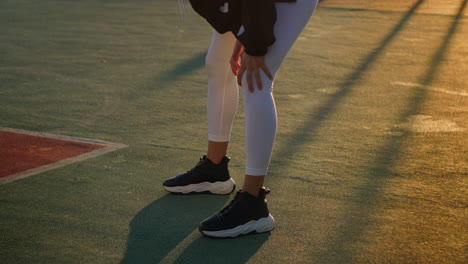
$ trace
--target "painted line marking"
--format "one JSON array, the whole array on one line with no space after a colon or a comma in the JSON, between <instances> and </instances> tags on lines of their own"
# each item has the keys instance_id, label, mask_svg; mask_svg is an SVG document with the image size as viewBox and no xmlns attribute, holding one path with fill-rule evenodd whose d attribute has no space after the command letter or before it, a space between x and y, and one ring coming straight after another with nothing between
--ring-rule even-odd
<instances>
[{"instance_id":1,"label":"painted line marking","mask_svg":"<svg viewBox=\"0 0 468 264\"><path fill-rule=\"evenodd\" d=\"M5 184L34 175L81 161L103 155L107 153L111 152L128 147L127 145L123 144L115 143L99 140L75 137L66 136L46 133L28 131L24 130L0 127L0 131L10 132L46 138L58 140L65 140L70 142L83 143L87 143L96 144L104 147L94 150L72 157L61 160L55 162L31 169L20 172L1 178L0 179L0 184Z\"/></svg>"},{"instance_id":2,"label":"painted line marking","mask_svg":"<svg viewBox=\"0 0 468 264\"><path fill-rule=\"evenodd\" d=\"M459 92L452 91L442 88L441 88L430 86L425 86L421 84L409 82L393 81L395 82L391 82L392 85L396 85L408 87L418 88L425 89L438 92L444 93L452 95L463 96L468 97L468 92L463 92L465 91Z\"/></svg>"},{"instance_id":3,"label":"painted line marking","mask_svg":"<svg viewBox=\"0 0 468 264\"><path fill-rule=\"evenodd\" d=\"M164 264L174 263L181 255L187 248L191 243L197 239L202 236L199 231L196 229L193 231L188 235L162 259L159 263Z\"/></svg>"},{"instance_id":4,"label":"painted line marking","mask_svg":"<svg viewBox=\"0 0 468 264\"><path fill-rule=\"evenodd\" d=\"M431 116L425 115L414 115L407 118L406 122L396 125L396 128L408 131L420 133L431 132L462 132L466 131L466 128L460 127L454 122L449 120L439 119L435 119Z\"/></svg>"}]
</instances>

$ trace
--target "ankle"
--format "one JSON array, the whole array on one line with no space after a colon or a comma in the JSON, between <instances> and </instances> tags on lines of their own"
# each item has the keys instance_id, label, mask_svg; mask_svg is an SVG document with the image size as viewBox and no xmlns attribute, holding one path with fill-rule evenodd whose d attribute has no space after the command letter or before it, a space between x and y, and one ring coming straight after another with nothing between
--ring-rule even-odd
<instances>
[{"instance_id":1,"label":"ankle","mask_svg":"<svg viewBox=\"0 0 468 264\"><path fill-rule=\"evenodd\" d=\"M216 165L219 165L221 163L225 156L220 156L222 157L216 156L211 156L207 154L206 156L206 160L207 159L212 163Z\"/></svg>"},{"instance_id":2,"label":"ankle","mask_svg":"<svg viewBox=\"0 0 468 264\"><path fill-rule=\"evenodd\" d=\"M258 198L260 194L260 191L261 187L260 189L252 188L243 189L245 188L241 189L241 192L248 193L253 196L257 198ZM263 186L262 188L264 188Z\"/></svg>"},{"instance_id":3,"label":"ankle","mask_svg":"<svg viewBox=\"0 0 468 264\"><path fill-rule=\"evenodd\" d=\"M206 156L212 163L217 164L221 163L224 157L225 157L227 153L228 143L230 142L222 142L208 141L207 153Z\"/></svg>"},{"instance_id":4,"label":"ankle","mask_svg":"<svg viewBox=\"0 0 468 264\"><path fill-rule=\"evenodd\" d=\"M259 176L245 175L243 187L242 185L242 192L246 192L250 194L255 197L258 197L262 188L264 188L263 183L264 185L264 180L265 176Z\"/></svg>"}]
</instances>

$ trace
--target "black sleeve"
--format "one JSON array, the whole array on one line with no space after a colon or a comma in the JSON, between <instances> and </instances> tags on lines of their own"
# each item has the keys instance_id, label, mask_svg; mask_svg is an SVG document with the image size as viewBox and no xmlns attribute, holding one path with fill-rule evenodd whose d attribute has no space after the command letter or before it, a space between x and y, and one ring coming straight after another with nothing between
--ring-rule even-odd
<instances>
[{"instance_id":1,"label":"black sleeve","mask_svg":"<svg viewBox=\"0 0 468 264\"><path fill-rule=\"evenodd\" d=\"M246 53L252 56L262 56L266 54L269 46L270 46L275 42L274 29L274 25L276 21L276 9L273 0L244 0L242 4L242 12L241 23L244 28L244 32L238 32L238 40L244 45Z\"/></svg>"}]
</instances>

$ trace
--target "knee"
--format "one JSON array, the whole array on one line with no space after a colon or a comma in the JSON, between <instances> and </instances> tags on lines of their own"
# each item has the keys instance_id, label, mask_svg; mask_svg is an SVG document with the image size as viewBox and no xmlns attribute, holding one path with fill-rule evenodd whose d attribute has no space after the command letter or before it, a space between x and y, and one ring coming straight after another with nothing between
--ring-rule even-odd
<instances>
[{"instance_id":1,"label":"knee","mask_svg":"<svg viewBox=\"0 0 468 264\"><path fill-rule=\"evenodd\" d=\"M214 54L210 54L208 53L205 59L205 68L208 73L209 74L214 71L217 67L219 63L220 62L216 60L217 55L216 57Z\"/></svg>"},{"instance_id":2,"label":"knee","mask_svg":"<svg viewBox=\"0 0 468 264\"><path fill-rule=\"evenodd\" d=\"M205 59L205 69L208 75L218 74L221 70L225 69L229 62L224 57L214 54L212 54L208 53Z\"/></svg>"}]
</instances>

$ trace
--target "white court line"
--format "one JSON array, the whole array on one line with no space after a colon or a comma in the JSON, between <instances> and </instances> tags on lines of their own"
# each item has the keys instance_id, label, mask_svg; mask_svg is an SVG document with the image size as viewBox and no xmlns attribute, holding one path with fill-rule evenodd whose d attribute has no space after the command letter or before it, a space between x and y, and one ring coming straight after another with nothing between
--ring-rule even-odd
<instances>
[{"instance_id":1,"label":"white court line","mask_svg":"<svg viewBox=\"0 0 468 264\"><path fill-rule=\"evenodd\" d=\"M196 229L193 231L188 235L175 247L158 263L163 264L165 264L174 263L187 248L191 243L203 235Z\"/></svg>"},{"instance_id":2,"label":"white court line","mask_svg":"<svg viewBox=\"0 0 468 264\"><path fill-rule=\"evenodd\" d=\"M420 88L438 92L440 92L452 95L463 96L468 96L468 92L463 92L465 91L459 92L451 91L446 89L430 86L425 86L421 84L408 82L395 81L390 83L393 85L397 85L409 87Z\"/></svg>"},{"instance_id":3,"label":"white court line","mask_svg":"<svg viewBox=\"0 0 468 264\"><path fill-rule=\"evenodd\" d=\"M65 159L59 161L35 168L17 173L6 177L0 178L0 184L4 184L28 177L37 174L54 169L77 162L81 161L102 155L120 149L128 147L127 145L98 140L75 137L71 137L67 136L51 134L47 133L36 132L0 127L0 131L12 132L41 137L46 138L64 140L80 143L88 143L95 144L103 146L102 148L91 151L80 155Z\"/></svg>"}]
</instances>

